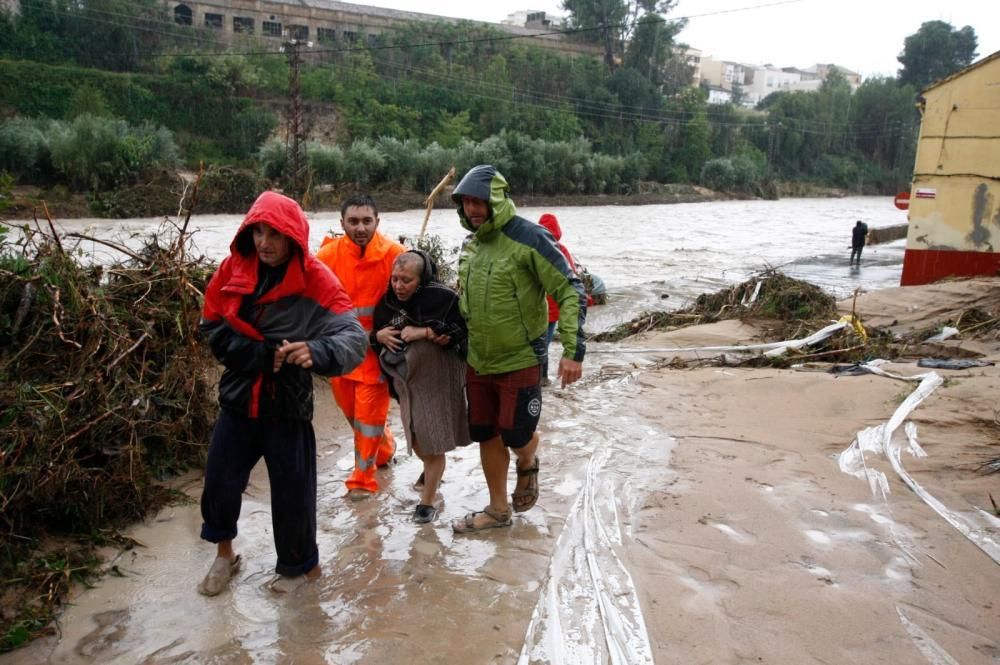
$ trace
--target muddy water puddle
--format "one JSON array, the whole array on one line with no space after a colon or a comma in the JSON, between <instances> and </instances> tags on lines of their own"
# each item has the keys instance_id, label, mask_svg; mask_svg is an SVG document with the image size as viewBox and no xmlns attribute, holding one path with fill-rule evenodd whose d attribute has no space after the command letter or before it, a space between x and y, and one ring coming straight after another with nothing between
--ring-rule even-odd
<instances>
[{"instance_id":1,"label":"muddy water puddle","mask_svg":"<svg viewBox=\"0 0 1000 665\"><path fill-rule=\"evenodd\" d=\"M450 454L439 498L440 516L430 525L416 525L410 517L420 495L411 487L420 472L420 461L404 453L379 476L383 489L375 498L355 503L345 499L343 460L353 455L350 434L326 389L318 386L316 427L319 445L319 548L324 577L282 597L269 590L274 562L266 471L258 465L245 495L236 547L244 561L229 590L214 598L201 597L194 588L214 557L214 546L199 539L200 516L197 504L172 506L129 534L142 545L117 555L112 573L75 598L59 620L59 635L0 658L0 663L305 663L480 662L653 663L633 582L616 554L628 537L631 514L645 491L667 474L671 439L619 407L638 389L628 373L590 371L581 383L569 389L547 388L543 398L541 498L534 510L516 516L512 528L456 537L449 522L488 503L475 445ZM189 494L200 496L200 482L192 483Z\"/></svg>"}]
</instances>

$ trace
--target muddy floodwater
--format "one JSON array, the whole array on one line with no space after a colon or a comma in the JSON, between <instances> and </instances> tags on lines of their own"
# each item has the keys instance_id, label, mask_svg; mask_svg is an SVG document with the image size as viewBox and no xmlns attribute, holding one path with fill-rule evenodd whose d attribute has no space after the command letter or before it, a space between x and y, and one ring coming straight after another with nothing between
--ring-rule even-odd
<instances>
[{"instance_id":1,"label":"muddy floodwater","mask_svg":"<svg viewBox=\"0 0 1000 665\"><path fill-rule=\"evenodd\" d=\"M420 461L403 453L378 479L384 489L372 500L348 502L343 483L354 460L351 434L324 384L317 383L316 427L319 455L319 544L323 578L284 597L267 590L274 568L267 477L260 464L245 495L236 547L245 562L228 591L213 599L200 596L194 589L214 557L214 546L197 538L201 522L197 504L171 506L128 533L140 545L107 561L108 575L75 596L59 621L58 634L0 658L0 663L235 663L595 663L638 664L669 661L656 657L639 598L656 596L655 590L637 588L630 565L636 515L651 493L674 481L672 432L655 419L639 417L629 405L639 398L644 363L605 347L587 359L584 379L576 386L545 391L541 431L541 498L535 509L518 516L512 528L471 536L454 536L449 521L488 503L475 445L450 454L439 499L440 515L433 524L415 525L410 517L420 495L411 487L420 472ZM644 309L679 307L700 293L716 291L768 266L816 283L843 298L859 287L870 290L899 284L904 242L866 248L860 270L848 267L851 228L859 218L873 228L906 221L888 197L518 210L531 220L548 211L559 217L566 244L578 260L607 283L610 303L591 312L590 333L627 320ZM216 260L225 255L239 216L196 216L191 220L197 250ZM120 239L157 228L161 220L73 220L59 223L64 230ZM418 234L424 211L382 214L382 231L394 236ZM464 235L453 210L435 210L427 229L455 247ZM322 233L337 226L337 213L310 214L313 247L317 247ZM81 240L80 249L103 262L115 253L101 245ZM200 494L200 474L193 474L184 487L195 500ZM402 446L402 431L394 405L389 418Z\"/></svg>"},{"instance_id":2,"label":"muddy floodwater","mask_svg":"<svg viewBox=\"0 0 1000 665\"><path fill-rule=\"evenodd\" d=\"M905 213L894 208L891 197L854 197L837 199L789 199L777 201L736 201L664 205L520 208L518 214L535 221L545 212L556 214L563 230L563 241L580 263L605 281L611 298L608 307L594 308L588 319L588 332L596 332L631 318L645 309L678 308L690 299L746 279L752 273L768 267L779 268L791 276L810 281L843 298L859 287L870 289L899 285L905 241L866 247L860 269L849 268L851 229L859 218L873 228L906 223ZM161 229L162 219L102 220L82 219L59 222L59 228L137 246L143 236ZM195 249L216 261L225 256L241 215L204 215L191 218ZM457 248L466 234L453 209L435 209L428 222L427 233L440 236L446 247ZM382 213L380 230L394 237L419 235L425 211ZM339 229L339 212L309 213L312 247L317 249L324 233ZM122 257L103 245L86 241L69 240L95 259L104 261Z\"/></svg>"}]
</instances>

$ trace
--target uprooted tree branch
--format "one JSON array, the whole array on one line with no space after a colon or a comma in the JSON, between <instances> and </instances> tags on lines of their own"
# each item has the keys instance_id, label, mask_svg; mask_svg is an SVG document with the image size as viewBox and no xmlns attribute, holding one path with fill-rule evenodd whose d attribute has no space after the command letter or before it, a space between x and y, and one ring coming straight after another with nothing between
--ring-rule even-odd
<instances>
[{"instance_id":1,"label":"uprooted tree branch","mask_svg":"<svg viewBox=\"0 0 1000 665\"><path fill-rule=\"evenodd\" d=\"M75 255L70 237L59 238L52 223L24 229L16 243L0 233L0 432L0 608L0 651L14 648L46 628L70 581L93 566L95 543L115 539L114 527L139 519L171 497L160 481L203 462L214 414L210 369L215 362L196 338L201 292L212 267L203 259L189 259L187 235L175 224L144 240L138 250L120 246L122 260L106 265L86 265Z\"/></svg>"}]
</instances>

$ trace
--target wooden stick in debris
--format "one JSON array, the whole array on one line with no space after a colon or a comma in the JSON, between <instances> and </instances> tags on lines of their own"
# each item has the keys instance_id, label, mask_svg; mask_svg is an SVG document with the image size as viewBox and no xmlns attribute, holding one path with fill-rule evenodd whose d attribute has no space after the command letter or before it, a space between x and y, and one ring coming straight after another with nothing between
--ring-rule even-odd
<instances>
[{"instance_id":1,"label":"wooden stick in debris","mask_svg":"<svg viewBox=\"0 0 1000 665\"><path fill-rule=\"evenodd\" d=\"M42 204L45 215L55 243L59 250L60 254L65 254L63 247L58 234L55 230L53 220L45 202L43 200Z\"/></svg>"},{"instance_id":2,"label":"wooden stick in debris","mask_svg":"<svg viewBox=\"0 0 1000 665\"><path fill-rule=\"evenodd\" d=\"M180 261L183 262L184 240L189 221L192 213L197 204L200 185L204 174L204 162L199 162L199 172L194 184L191 196L191 202L186 211L186 215L178 236L176 245L177 251L180 255ZM181 203L183 207L183 196Z\"/></svg>"},{"instance_id":3,"label":"wooden stick in debris","mask_svg":"<svg viewBox=\"0 0 1000 665\"><path fill-rule=\"evenodd\" d=\"M426 211L421 230L418 239L424 237L427 226L434 204L435 199L440 193L453 179L455 175L455 169L453 166L428 196L425 200Z\"/></svg>"},{"instance_id":4,"label":"wooden stick in debris","mask_svg":"<svg viewBox=\"0 0 1000 665\"><path fill-rule=\"evenodd\" d=\"M960 335L968 332L988 325L997 323L1000 319L1000 318L994 318L979 323L971 326L967 328L960 330Z\"/></svg>"},{"instance_id":5,"label":"wooden stick in debris","mask_svg":"<svg viewBox=\"0 0 1000 665\"><path fill-rule=\"evenodd\" d=\"M132 352L149 336L147 332L144 332L138 340L109 364L105 371L108 373L123 359Z\"/></svg>"},{"instance_id":6,"label":"wooden stick in debris","mask_svg":"<svg viewBox=\"0 0 1000 665\"><path fill-rule=\"evenodd\" d=\"M127 255L145 265L149 265L149 261L143 258L122 245L113 242L100 239L80 233L73 232L67 234L67 237L72 237L99 243L116 250Z\"/></svg>"}]
</instances>

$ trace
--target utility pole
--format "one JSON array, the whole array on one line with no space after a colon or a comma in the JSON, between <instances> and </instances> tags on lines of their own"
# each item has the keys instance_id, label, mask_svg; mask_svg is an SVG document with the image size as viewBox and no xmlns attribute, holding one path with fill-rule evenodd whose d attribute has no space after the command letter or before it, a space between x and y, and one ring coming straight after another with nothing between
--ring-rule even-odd
<instances>
[{"instance_id":1,"label":"utility pole","mask_svg":"<svg viewBox=\"0 0 1000 665\"><path fill-rule=\"evenodd\" d=\"M301 50L303 46L310 47L311 43L296 39L287 39L282 46L288 55L289 67L289 102L287 114L286 144L289 186L294 196L301 199L305 194L306 176L308 165L305 152L305 125L300 83Z\"/></svg>"}]
</instances>

